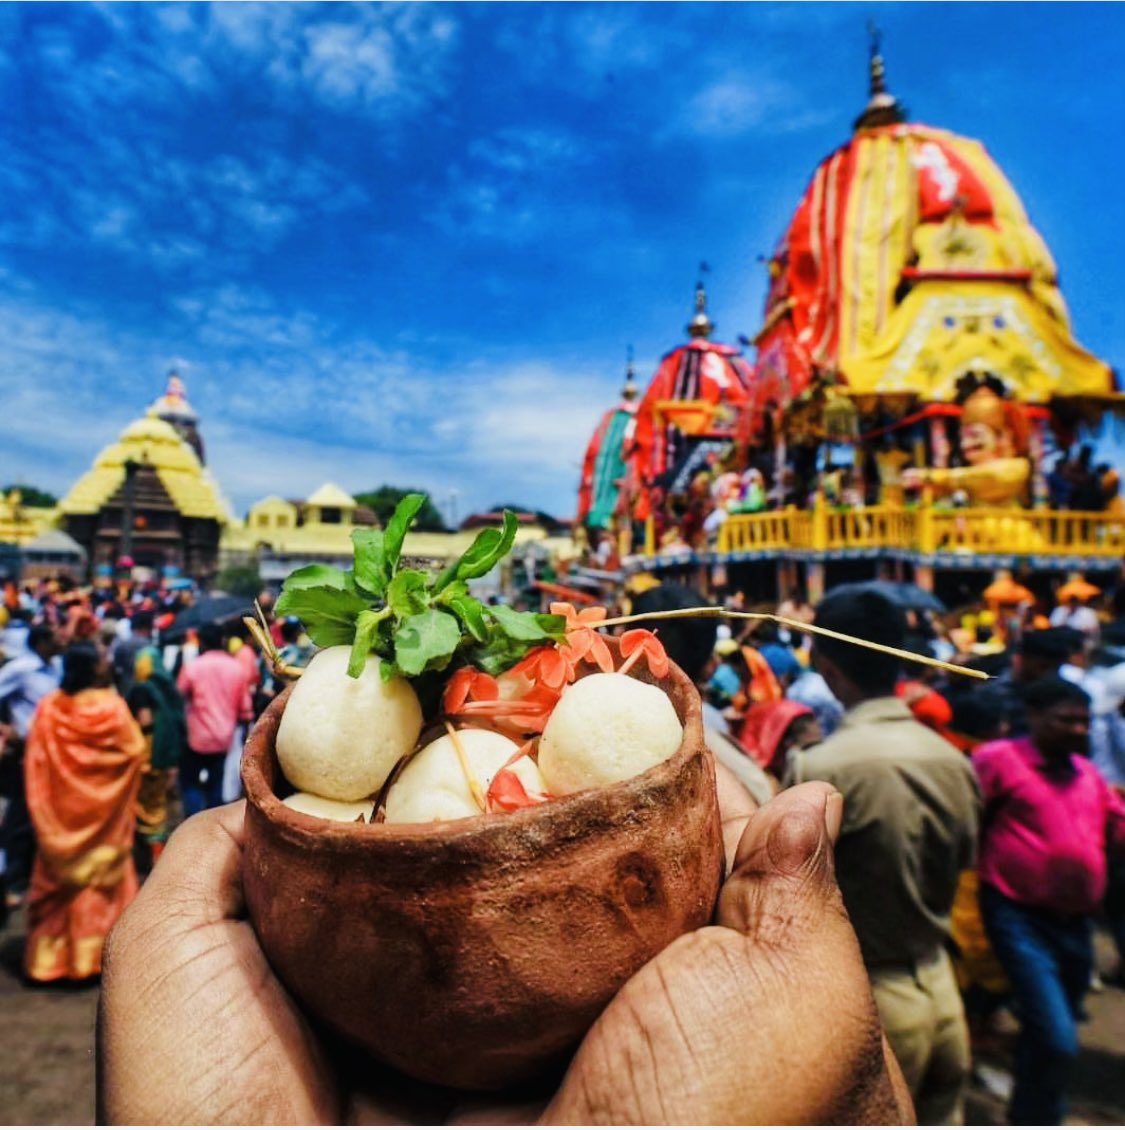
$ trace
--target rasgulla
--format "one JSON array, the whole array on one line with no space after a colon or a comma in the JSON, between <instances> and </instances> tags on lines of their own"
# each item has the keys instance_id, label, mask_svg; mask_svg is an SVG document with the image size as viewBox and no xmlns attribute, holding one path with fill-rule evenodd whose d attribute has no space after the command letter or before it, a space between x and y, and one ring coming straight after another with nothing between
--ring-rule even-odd
<instances>
[{"instance_id":1,"label":"rasgulla","mask_svg":"<svg viewBox=\"0 0 1125 1130\"><path fill-rule=\"evenodd\" d=\"M355 801L375 794L382 786L398 761L415 747L423 723L421 705L411 685L401 677L383 682L377 662L368 662L358 679L346 675L351 648L337 645L316 653L294 687L283 712L275 747L283 774L296 789L334 800Z\"/></svg>"},{"instance_id":2,"label":"rasgulla","mask_svg":"<svg viewBox=\"0 0 1125 1130\"><path fill-rule=\"evenodd\" d=\"M596 673L580 679L565 690L547 722L539 746L538 765L550 793L556 796L630 779L672 756L682 743L683 728L665 691L629 676L615 673Z\"/></svg>"},{"instance_id":3,"label":"rasgulla","mask_svg":"<svg viewBox=\"0 0 1125 1130\"><path fill-rule=\"evenodd\" d=\"M354 822L362 815L365 822L370 822L374 808L374 801L370 797L360 801L347 802L331 800L309 793L294 793L282 801L285 805L298 812L328 820L343 822Z\"/></svg>"},{"instance_id":4,"label":"rasgulla","mask_svg":"<svg viewBox=\"0 0 1125 1130\"><path fill-rule=\"evenodd\" d=\"M430 743L409 761L388 791L386 799L386 823L415 823L464 818L481 814L481 809L474 800L452 740L448 734ZM456 733L476 780L485 794L497 773L519 748L515 742L495 732L478 729L463 729ZM510 767L529 794L543 794L547 791L541 776L533 761L524 755Z\"/></svg>"}]
</instances>

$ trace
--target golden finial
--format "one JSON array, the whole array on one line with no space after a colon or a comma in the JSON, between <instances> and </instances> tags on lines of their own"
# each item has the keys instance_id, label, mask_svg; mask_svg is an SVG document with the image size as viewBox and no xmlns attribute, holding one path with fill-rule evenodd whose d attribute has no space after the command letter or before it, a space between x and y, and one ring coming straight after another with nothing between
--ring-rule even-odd
<instances>
[{"instance_id":1,"label":"golden finial","mask_svg":"<svg viewBox=\"0 0 1125 1130\"><path fill-rule=\"evenodd\" d=\"M715 328L714 324L708 316L706 310L707 297L702 277L711 270L706 262L701 262L699 269L700 277L695 290L695 314L691 321L686 328L691 338L708 338Z\"/></svg>"},{"instance_id":2,"label":"golden finial","mask_svg":"<svg viewBox=\"0 0 1125 1130\"><path fill-rule=\"evenodd\" d=\"M635 372L633 347L630 343L627 347L626 379L622 392L623 399L628 402L635 400L639 394L639 388L635 380Z\"/></svg>"},{"instance_id":3,"label":"golden finial","mask_svg":"<svg viewBox=\"0 0 1125 1130\"><path fill-rule=\"evenodd\" d=\"M906 121L906 110L887 89L885 64L881 51L881 33L873 21L868 21L869 51L869 101L864 111L856 121L854 127L856 131Z\"/></svg>"}]
</instances>

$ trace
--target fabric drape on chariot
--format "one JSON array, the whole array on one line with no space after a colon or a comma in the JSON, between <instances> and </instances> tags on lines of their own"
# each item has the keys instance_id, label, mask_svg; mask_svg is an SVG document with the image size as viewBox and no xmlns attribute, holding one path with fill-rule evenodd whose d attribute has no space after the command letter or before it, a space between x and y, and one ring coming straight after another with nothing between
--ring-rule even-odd
<instances>
[{"instance_id":1,"label":"fabric drape on chariot","mask_svg":"<svg viewBox=\"0 0 1125 1130\"><path fill-rule=\"evenodd\" d=\"M577 522L595 528L607 528L617 508L627 469L624 447L627 433L634 418L634 406L622 404L604 413L588 445L584 458L578 505Z\"/></svg>"},{"instance_id":2,"label":"fabric drape on chariot","mask_svg":"<svg viewBox=\"0 0 1125 1130\"><path fill-rule=\"evenodd\" d=\"M863 129L823 161L814 174L770 262L770 285L763 326L758 335L759 357L771 352L784 368L792 396L808 386L817 370L840 373L857 394L912 393L942 401L969 360L1018 377L1027 401L1044 401L1052 391L1069 395L1112 391L1111 370L1074 341L1054 261L1009 181L980 142L918 123Z\"/></svg>"},{"instance_id":3,"label":"fabric drape on chariot","mask_svg":"<svg viewBox=\"0 0 1125 1130\"><path fill-rule=\"evenodd\" d=\"M27 974L35 980L79 979L99 973L105 937L138 888L132 857L136 798L145 752L145 741L124 700L111 689L90 689L71 696L59 690L41 701L28 740L25 769L28 804L39 845L28 899Z\"/></svg>"},{"instance_id":4,"label":"fabric drape on chariot","mask_svg":"<svg viewBox=\"0 0 1125 1130\"><path fill-rule=\"evenodd\" d=\"M633 440L628 454L634 480L647 488L681 459L685 437L702 435L734 437L739 431L740 421L752 404L754 389L753 370L737 349L723 344L697 339L669 351L662 360L637 409Z\"/></svg>"}]
</instances>

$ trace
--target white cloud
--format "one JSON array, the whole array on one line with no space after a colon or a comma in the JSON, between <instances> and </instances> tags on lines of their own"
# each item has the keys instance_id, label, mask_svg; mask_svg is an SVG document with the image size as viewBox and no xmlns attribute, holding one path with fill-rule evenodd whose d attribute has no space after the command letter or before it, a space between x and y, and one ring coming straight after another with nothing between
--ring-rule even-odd
<instances>
[{"instance_id":1,"label":"white cloud","mask_svg":"<svg viewBox=\"0 0 1125 1130\"><path fill-rule=\"evenodd\" d=\"M63 313L28 298L0 304L0 333L7 345L0 366L0 394L7 410L0 418L0 480L18 476L62 495L90 465L97 453L159 394L169 367L187 378L189 397L199 413L211 468L223 491L239 511L269 492L301 497L329 478L355 491L388 483L418 486L442 500L456 488L467 512L507 499L570 513L585 442L616 389L597 368L471 359L452 371L429 363L426 353L389 352L366 340L329 344L330 329L303 311L278 311L263 293L230 287L180 301L186 318L199 323L183 335L196 346L187 357L154 355L145 337L109 327L83 312Z\"/></svg>"}]
</instances>

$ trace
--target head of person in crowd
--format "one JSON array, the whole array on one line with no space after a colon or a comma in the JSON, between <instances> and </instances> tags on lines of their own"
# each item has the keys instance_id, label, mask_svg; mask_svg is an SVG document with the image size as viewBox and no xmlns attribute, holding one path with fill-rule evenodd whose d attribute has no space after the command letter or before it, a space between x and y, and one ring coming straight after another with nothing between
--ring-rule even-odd
<instances>
[{"instance_id":1,"label":"head of person in crowd","mask_svg":"<svg viewBox=\"0 0 1125 1130\"><path fill-rule=\"evenodd\" d=\"M144 638L151 636L155 619L154 614L151 610L141 609L132 614L131 620L131 628L134 635Z\"/></svg>"},{"instance_id":2,"label":"head of person in crowd","mask_svg":"<svg viewBox=\"0 0 1125 1130\"><path fill-rule=\"evenodd\" d=\"M1089 742L1090 712L1090 697L1081 687L1057 675L1049 675L1025 687L1024 698L1028 717L1029 735L1035 747L1049 764L1066 763L1072 754L1087 755Z\"/></svg>"},{"instance_id":3,"label":"head of person in crowd","mask_svg":"<svg viewBox=\"0 0 1125 1130\"><path fill-rule=\"evenodd\" d=\"M287 617L282 620L280 628L280 635L285 644L296 645L299 641L303 630L300 621L291 617Z\"/></svg>"},{"instance_id":4,"label":"head of person in crowd","mask_svg":"<svg viewBox=\"0 0 1125 1130\"><path fill-rule=\"evenodd\" d=\"M812 653L813 666L823 677L837 699L848 709L868 699L893 696L901 667L900 659L885 653L817 634L814 638ZM880 593L859 585L845 585L833 590L818 604L814 626L887 646L902 648L906 632L906 622L902 609Z\"/></svg>"},{"instance_id":5,"label":"head of person in crowd","mask_svg":"<svg viewBox=\"0 0 1125 1130\"><path fill-rule=\"evenodd\" d=\"M738 735L740 743L761 767L779 779L785 776L788 755L791 750L803 750L824 740L817 717L809 706L787 699L775 702L753 704L747 712Z\"/></svg>"},{"instance_id":6,"label":"head of person in crowd","mask_svg":"<svg viewBox=\"0 0 1125 1130\"><path fill-rule=\"evenodd\" d=\"M655 631L669 657L696 683L703 679L715 646L717 631L717 620L692 617L679 619L641 623L636 626ZM704 606L711 603L694 589L676 583L664 582L636 595L632 603L632 614L640 614Z\"/></svg>"},{"instance_id":7,"label":"head of person in crowd","mask_svg":"<svg viewBox=\"0 0 1125 1130\"><path fill-rule=\"evenodd\" d=\"M48 624L41 624L30 627L27 638L27 648L41 657L44 661L48 661L59 653L60 647L56 630Z\"/></svg>"},{"instance_id":8,"label":"head of person in crowd","mask_svg":"<svg viewBox=\"0 0 1125 1130\"><path fill-rule=\"evenodd\" d=\"M1016 681L1028 684L1036 682L1049 675L1056 674L1062 665L1071 661L1073 657L1083 649L1083 638L1081 633L1071 628L1058 627L1028 632L1023 635L1012 661L1012 674Z\"/></svg>"},{"instance_id":9,"label":"head of person in crowd","mask_svg":"<svg viewBox=\"0 0 1125 1130\"><path fill-rule=\"evenodd\" d=\"M952 716L944 736L965 753L969 753L979 745L1004 737L1007 725L1003 695L987 686L973 681L973 685L960 684L956 694L951 694L949 698Z\"/></svg>"},{"instance_id":10,"label":"head of person in crowd","mask_svg":"<svg viewBox=\"0 0 1125 1130\"><path fill-rule=\"evenodd\" d=\"M61 683L61 690L70 696L105 683L107 674L106 661L102 652L92 641L83 640L69 645L63 656L63 675Z\"/></svg>"},{"instance_id":11,"label":"head of person in crowd","mask_svg":"<svg viewBox=\"0 0 1125 1130\"><path fill-rule=\"evenodd\" d=\"M215 623L204 623L198 630L198 641L200 654L210 651L223 649L223 632L221 626Z\"/></svg>"}]
</instances>

